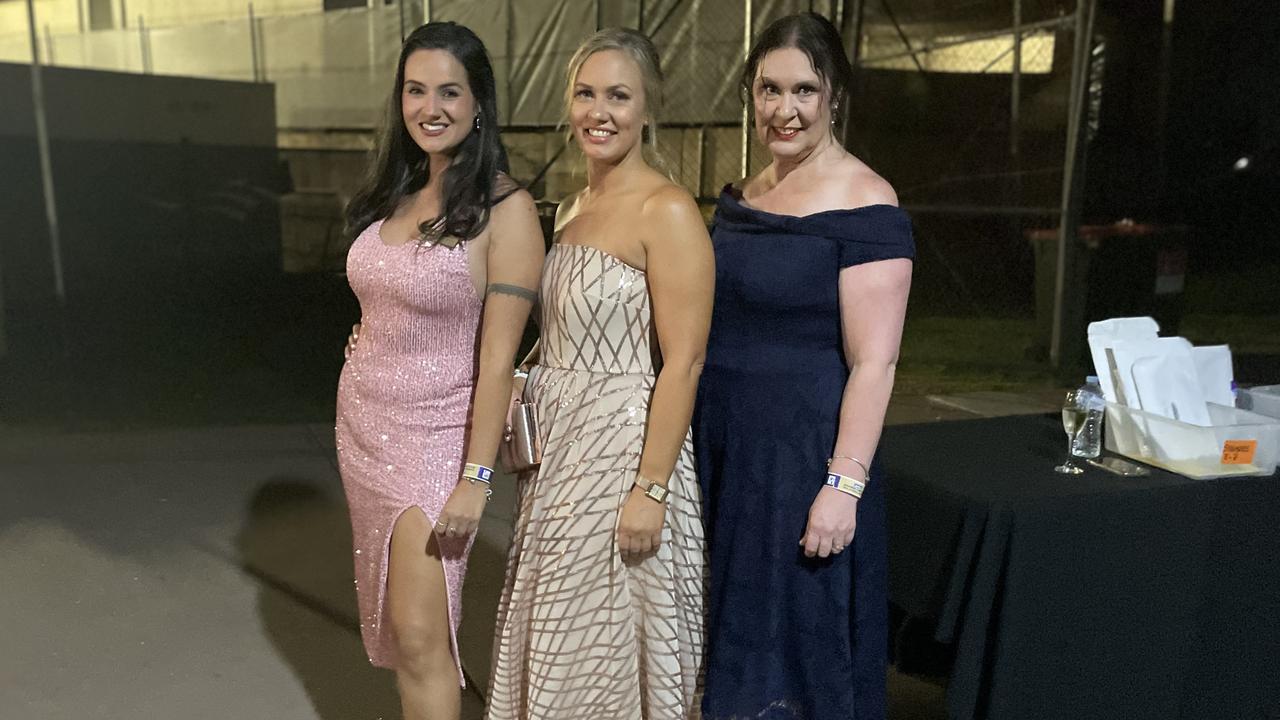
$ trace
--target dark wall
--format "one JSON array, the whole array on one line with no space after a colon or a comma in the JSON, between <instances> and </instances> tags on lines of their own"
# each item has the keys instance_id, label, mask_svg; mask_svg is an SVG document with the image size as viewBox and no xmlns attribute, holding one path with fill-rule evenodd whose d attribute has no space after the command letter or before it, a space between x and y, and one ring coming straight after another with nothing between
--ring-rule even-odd
<instances>
[{"instance_id":1,"label":"dark wall","mask_svg":"<svg viewBox=\"0 0 1280 720\"><path fill-rule=\"evenodd\" d=\"M333 389L341 362L343 337L359 315L344 278L331 274L287 275L281 270L278 200L289 182L277 156L274 99L270 85L47 68L44 74L66 289L66 304L56 302L32 110L29 66L0 64L0 261L7 353L0 357L0 423L56 423L114 427L332 419Z\"/></svg>"},{"instance_id":2,"label":"dark wall","mask_svg":"<svg viewBox=\"0 0 1280 720\"><path fill-rule=\"evenodd\" d=\"M1095 68L1093 75L1101 79L1101 90L1094 116L1096 131L1089 142L1083 212L1085 223L1108 224L1126 217L1149 223L1158 215L1162 172L1162 116L1161 97L1166 79L1168 57L1163 46L1163 0L1113 0L1098 4L1094 40L1101 48L1101 68Z\"/></svg>"},{"instance_id":3,"label":"dark wall","mask_svg":"<svg viewBox=\"0 0 1280 720\"><path fill-rule=\"evenodd\" d=\"M1168 174L1165 186L1165 213L1199 229L1199 252L1193 253L1193 263L1206 270L1223 271L1244 265L1280 264L1280 126L1280 16L1269 3L1181 0L1177 5L1172 41L1173 52L1167 133ZM1249 167L1239 172L1233 164L1243 156L1250 159Z\"/></svg>"},{"instance_id":4,"label":"dark wall","mask_svg":"<svg viewBox=\"0 0 1280 720\"><path fill-rule=\"evenodd\" d=\"M274 97L269 85L125 74L46 67L42 73L68 305L79 306L141 297L145 286L154 301L155 292L216 292L220 286L268 276L279 268L279 235L275 207L283 176L276 155ZM4 198L0 259L7 311L18 312L53 301L53 267L33 118L30 66L0 63L0 155L0 197Z\"/></svg>"},{"instance_id":5,"label":"dark wall","mask_svg":"<svg viewBox=\"0 0 1280 720\"><path fill-rule=\"evenodd\" d=\"M847 146L895 186L901 204L913 213L917 250L912 292L912 311L920 314L1030 315L1034 308L1034 259L1025 232L1057 224L1053 213L1060 201L1061 167L1065 141L1065 97L1069 64L1069 43L1060 43L1054 73L1023 77L1019 153L1011 153L1010 130L1011 79L1008 75L904 72L861 69L856 73ZM1065 61L1061 57L1063 44L1068 46Z\"/></svg>"}]
</instances>

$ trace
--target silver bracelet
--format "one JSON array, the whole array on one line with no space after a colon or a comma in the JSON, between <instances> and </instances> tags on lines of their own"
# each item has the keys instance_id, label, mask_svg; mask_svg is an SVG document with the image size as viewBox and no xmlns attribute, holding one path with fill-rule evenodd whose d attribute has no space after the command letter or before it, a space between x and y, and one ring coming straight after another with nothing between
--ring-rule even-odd
<instances>
[{"instance_id":1,"label":"silver bracelet","mask_svg":"<svg viewBox=\"0 0 1280 720\"><path fill-rule=\"evenodd\" d=\"M846 459L854 462L863 470L865 482L870 482L870 472L868 466L862 461L855 457L843 455L833 455L827 462L828 469L834 459Z\"/></svg>"}]
</instances>

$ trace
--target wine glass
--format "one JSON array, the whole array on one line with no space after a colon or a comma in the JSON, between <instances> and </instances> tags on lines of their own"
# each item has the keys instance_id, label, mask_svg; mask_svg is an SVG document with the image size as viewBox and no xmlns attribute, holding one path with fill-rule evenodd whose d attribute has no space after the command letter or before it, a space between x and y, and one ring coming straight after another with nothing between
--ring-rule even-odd
<instances>
[{"instance_id":1,"label":"wine glass","mask_svg":"<svg viewBox=\"0 0 1280 720\"><path fill-rule=\"evenodd\" d=\"M1055 471L1062 474L1075 475L1081 474L1085 471L1076 463L1073 448L1076 434L1085 421L1088 410L1083 398L1078 390L1072 390L1066 394L1062 410L1062 423L1068 439L1067 459L1062 464L1055 467Z\"/></svg>"}]
</instances>

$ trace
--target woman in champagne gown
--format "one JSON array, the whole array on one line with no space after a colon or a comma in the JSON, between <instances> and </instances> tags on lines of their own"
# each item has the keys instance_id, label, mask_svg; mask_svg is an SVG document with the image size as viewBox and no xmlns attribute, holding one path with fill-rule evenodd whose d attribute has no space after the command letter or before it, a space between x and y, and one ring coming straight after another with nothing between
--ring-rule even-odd
<instances>
[{"instance_id":1,"label":"woman in champagne gown","mask_svg":"<svg viewBox=\"0 0 1280 720\"><path fill-rule=\"evenodd\" d=\"M657 53L647 39L633 31L606 30L589 39L571 62L571 124L588 162L588 189L562 203L541 284L539 357L529 376L524 398L537 406L545 450L540 468L521 482L513 543L499 613L488 715L489 720L680 720L696 716L703 635L704 551L698 486L694 475L689 423L709 321L713 272L709 239L692 197L645 162L642 137L650 133L659 98Z\"/></svg>"}]
</instances>

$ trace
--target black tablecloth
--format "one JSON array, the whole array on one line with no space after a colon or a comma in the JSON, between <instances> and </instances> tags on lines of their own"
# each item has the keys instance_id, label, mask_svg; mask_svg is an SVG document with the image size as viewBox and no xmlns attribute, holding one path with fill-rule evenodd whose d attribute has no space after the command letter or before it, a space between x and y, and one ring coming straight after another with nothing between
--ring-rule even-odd
<instances>
[{"instance_id":1,"label":"black tablecloth","mask_svg":"<svg viewBox=\"0 0 1280 720\"><path fill-rule=\"evenodd\" d=\"M881 454L888 467L891 601L911 616L936 622L936 639L955 650L947 698L950 717L1030 720L1111 718L1124 719L1280 719L1280 477L1193 480L1154 469L1148 477L1123 477L1092 468L1078 477L1058 475L1051 469L1064 458L1067 440L1057 417L1025 416L886 428Z\"/></svg>"}]
</instances>

